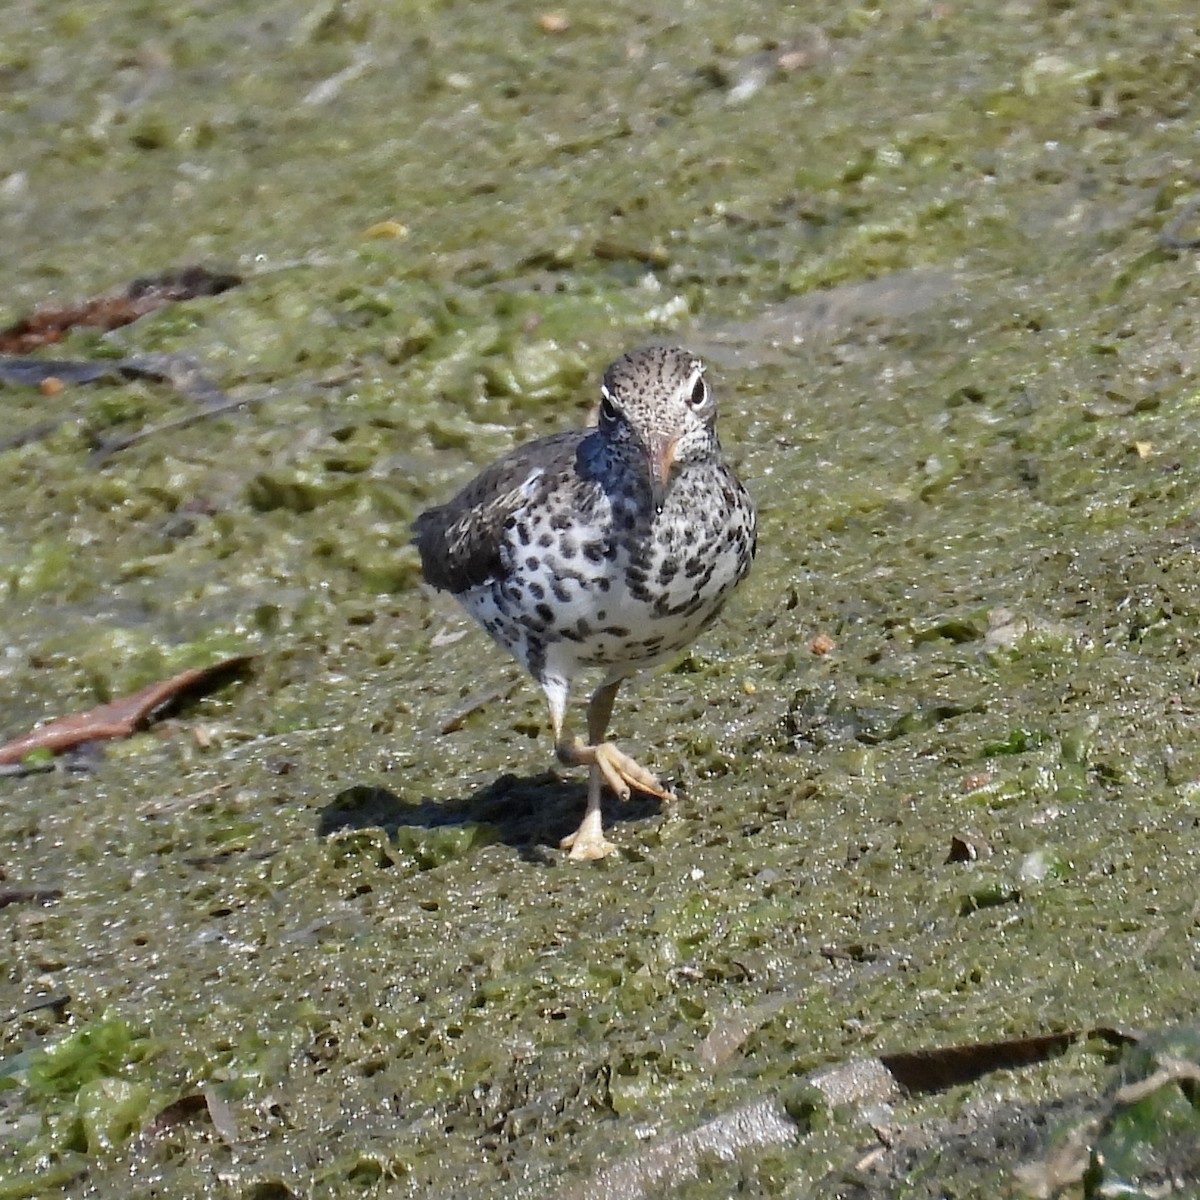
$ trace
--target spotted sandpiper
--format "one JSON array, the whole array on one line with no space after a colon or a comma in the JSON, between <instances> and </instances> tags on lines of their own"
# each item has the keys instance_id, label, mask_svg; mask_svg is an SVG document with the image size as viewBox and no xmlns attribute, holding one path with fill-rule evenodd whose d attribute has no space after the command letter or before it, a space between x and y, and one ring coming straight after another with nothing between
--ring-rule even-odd
<instances>
[{"instance_id":1,"label":"spotted sandpiper","mask_svg":"<svg viewBox=\"0 0 1200 1200\"><path fill-rule=\"evenodd\" d=\"M756 515L752 501L722 454L715 429L716 404L700 361L682 348L652 347L627 353L608 368L602 380L598 425L539 438L496 460L447 503L420 514L413 527L426 581L453 594L491 637L514 655L546 694L559 762L590 767L586 813L577 831L561 842L572 859L600 859L615 849L602 832L601 791L605 783L624 800L632 788L669 802L675 798L652 773L604 739L618 690L623 679L678 652L711 623L750 567L756 544ZM566 734L565 715L570 685L588 667L605 672L588 705L586 743Z\"/></svg>"}]
</instances>

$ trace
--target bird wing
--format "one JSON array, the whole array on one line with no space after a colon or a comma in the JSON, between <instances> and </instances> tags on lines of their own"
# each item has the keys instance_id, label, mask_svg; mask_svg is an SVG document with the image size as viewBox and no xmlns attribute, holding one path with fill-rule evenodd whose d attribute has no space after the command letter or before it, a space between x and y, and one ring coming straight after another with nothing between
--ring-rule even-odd
<instances>
[{"instance_id":1,"label":"bird wing","mask_svg":"<svg viewBox=\"0 0 1200 1200\"><path fill-rule=\"evenodd\" d=\"M573 467L577 446L592 430L574 430L529 442L490 465L448 502L419 514L412 527L425 578L435 588L458 593L504 575L505 522L561 483L563 475Z\"/></svg>"}]
</instances>

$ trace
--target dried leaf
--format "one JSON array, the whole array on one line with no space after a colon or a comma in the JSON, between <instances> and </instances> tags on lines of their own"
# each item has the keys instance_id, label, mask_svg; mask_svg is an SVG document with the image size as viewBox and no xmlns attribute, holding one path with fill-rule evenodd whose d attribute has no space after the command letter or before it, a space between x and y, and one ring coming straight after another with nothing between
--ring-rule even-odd
<instances>
[{"instance_id":1,"label":"dried leaf","mask_svg":"<svg viewBox=\"0 0 1200 1200\"><path fill-rule=\"evenodd\" d=\"M156 1137L189 1120L197 1114L204 1111L206 1107L205 1096L199 1092L188 1094L168 1104L155 1115L143 1131L143 1137Z\"/></svg>"},{"instance_id":2,"label":"dried leaf","mask_svg":"<svg viewBox=\"0 0 1200 1200\"><path fill-rule=\"evenodd\" d=\"M974 862L990 856L993 850L987 841L975 835L965 833L952 835L946 863Z\"/></svg>"},{"instance_id":3,"label":"dried leaf","mask_svg":"<svg viewBox=\"0 0 1200 1200\"><path fill-rule=\"evenodd\" d=\"M42 903L61 898L63 894L62 890L57 888L11 888L0 891L0 909L12 904L33 902Z\"/></svg>"},{"instance_id":4,"label":"dried leaf","mask_svg":"<svg viewBox=\"0 0 1200 1200\"><path fill-rule=\"evenodd\" d=\"M134 694L87 711L58 719L0 746L0 764L16 763L33 751L43 749L58 753L87 742L101 739L129 737L150 720L159 710L185 693L203 691L251 660L251 655L238 655L204 668L188 669L164 681L150 685Z\"/></svg>"},{"instance_id":5,"label":"dried leaf","mask_svg":"<svg viewBox=\"0 0 1200 1200\"><path fill-rule=\"evenodd\" d=\"M162 1108L145 1127L141 1135L143 1141L156 1138L202 1113L207 1113L218 1136L229 1146L238 1142L238 1130L229 1105L211 1086L206 1086L199 1091L186 1094Z\"/></svg>"},{"instance_id":6,"label":"dried leaf","mask_svg":"<svg viewBox=\"0 0 1200 1200\"><path fill-rule=\"evenodd\" d=\"M0 332L0 353L23 354L62 340L70 330L79 327L90 327L111 330L130 323L145 315L169 304L198 297L216 295L240 284L242 279L235 274L215 273L197 264L157 275L134 280L123 292L89 299L65 306L44 306Z\"/></svg>"},{"instance_id":7,"label":"dried leaf","mask_svg":"<svg viewBox=\"0 0 1200 1200\"><path fill-rule=\"evenodd\" d=\"M1129 1033L1106 1027L1078 1029L1052 1034L880 1055L879 1060L902 1086L910 1091L935 1091L972 1081L994 1070L1010 1069L1042 1062L1063 1052L1074 1042L1083 1038L1099 1037L1114 1044L1125 1044L1133 1039Z\"/></svg>"},{"instance_id":8,"label":"dried leaf","mask_svg":"<svg viewBox=\"0 0 1200 1200\"><path fill-rule=\"evenodd\" d=\"M222 1141L227 1145L236 1145L240 1139L235 1117L231 1107L225 1099L221 1097L212 1085L204 1086L203 1093L209 1115L215 1130Z\"/></svg>"}]
</instances>

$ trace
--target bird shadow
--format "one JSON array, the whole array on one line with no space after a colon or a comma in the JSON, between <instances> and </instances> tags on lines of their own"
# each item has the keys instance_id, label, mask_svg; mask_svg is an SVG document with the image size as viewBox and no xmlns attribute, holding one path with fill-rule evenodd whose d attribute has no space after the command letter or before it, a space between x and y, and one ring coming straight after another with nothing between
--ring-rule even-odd
<instances>
[{"instance_id":1,"label":"bird shadow","mask_svg":"<svg viewBox=\"0 0 1200 1200\"><path fill-rule=\"evenodd\" d=\"M380 785L356 784L342 790L318 812L316 835L323 838L340 832L380 828L391 842L413 852L419 864L431 866L460 855L439 852L435 843L420 835L454 830L477 834L465 843L498 841L513 848L526 861L547 864L561 860L560 841L577 829L585 808L587 789L583 781L564 780L550 771L530 776L502 775L468 796L439 802L428 798L408 800ZM660 800L637 793L624 802L605 791L603 803L605 829L616 824L647 819L661 811Z\"/></svg>"}]
</instances>

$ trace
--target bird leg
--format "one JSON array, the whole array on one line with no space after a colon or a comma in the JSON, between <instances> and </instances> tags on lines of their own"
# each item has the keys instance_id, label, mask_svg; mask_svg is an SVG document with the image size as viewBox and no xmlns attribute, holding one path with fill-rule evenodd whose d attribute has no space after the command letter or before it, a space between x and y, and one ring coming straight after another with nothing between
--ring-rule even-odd
<instances>
[{"instance_id":1,"label":"bird leg","mask_svg":"<svg viewBox=\"0 0 1200 1200\"><path fill-rule=\"evenodd\" d=\"M604 739L621 680L600 685L592 697L587 712L588 744L564 736L559 720L554 721L557 758L565 765L586 765L590 768L586 812L578 830L561 841L561 847L569 850L571 859L596 859L604 857L615 848L602 834L601 788L605 782L620 799L628 799L632 788L667 802L673 802L676 796L661 785L656 776Z\"/></svg>"},{"instance_id":2,"label":"bird leg","mask_svg":"<svg viewBox=\"0 0 1200 1200\"><path fill-rule=\"evenodd\" d=\"M603 835L601 798L603 778L599 765L592 765L589 772L587 804L584 817L578 829L560 841L560 848L567 849L571 860L597 860L605 857L617 847Z\"/></svg>"}]
</instances>

